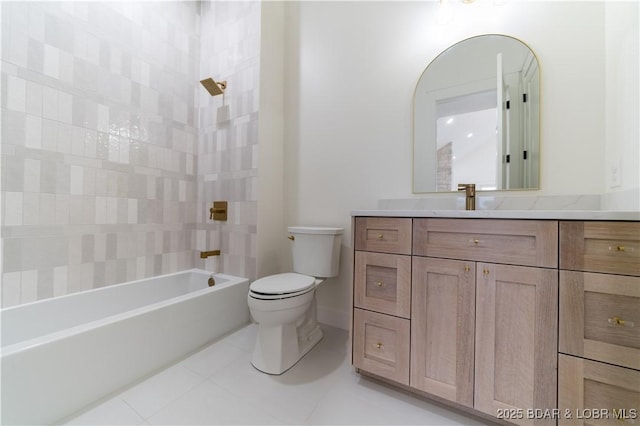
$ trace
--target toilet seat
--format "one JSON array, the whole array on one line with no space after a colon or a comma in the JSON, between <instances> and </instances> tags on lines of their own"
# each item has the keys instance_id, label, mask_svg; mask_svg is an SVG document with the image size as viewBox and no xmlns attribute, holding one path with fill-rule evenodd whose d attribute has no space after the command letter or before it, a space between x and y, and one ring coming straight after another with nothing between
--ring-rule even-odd
<instances>
[{"instance_id":1,"label":"toilet seat","mask_svg":"<svg viewBox=\"0 0 640 426\"><path fill-rule=\"evenodd\" d=\"M252 298L264 300L274 300L294 297L302 295L314 289L315 287L315 278L310 276L294 273L282 273L261 278L255 281L251 284L249 293Z\"/></svg>"}]
</instances>

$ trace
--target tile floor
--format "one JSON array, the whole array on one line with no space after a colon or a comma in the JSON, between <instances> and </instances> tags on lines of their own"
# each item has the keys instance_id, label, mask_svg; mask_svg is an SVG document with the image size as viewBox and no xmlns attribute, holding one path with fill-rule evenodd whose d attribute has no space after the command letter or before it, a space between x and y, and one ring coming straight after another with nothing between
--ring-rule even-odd
<instances>
[{"instance_id":1,"label":"tile floor","mask_svg":"<svg viewBox=\"0 0 640 426\"><path fill-rule=\"evenodd\" d=\"M257 328L252 324L222 338L187 358L70 418L63 424L74 425L209 425L245 424L366 425L412 424L417 425L479 425L483 423L358 375L350 364L347 331L323 325L324 339L290 370L279 376L272 376L261 373L251 366L250 359Z\"/></svg>"}]
</instances>

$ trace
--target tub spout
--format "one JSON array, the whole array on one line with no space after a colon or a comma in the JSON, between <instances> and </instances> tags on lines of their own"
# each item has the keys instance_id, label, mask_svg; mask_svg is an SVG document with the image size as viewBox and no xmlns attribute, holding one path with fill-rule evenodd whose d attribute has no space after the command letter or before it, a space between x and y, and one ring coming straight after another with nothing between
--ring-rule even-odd
<instances>
[{"instance_id":1,"label":"tub spout","mask_svg":"<svg viewBox=\"0 0 640 426\"><path fill-rule=\"evenodd\" d=\"M211 256L217 256L221 255L220 250L213 250L211 251L201 251L200 253L200 257L201 259L205 259Z\"/></svg>"}]
</instances>

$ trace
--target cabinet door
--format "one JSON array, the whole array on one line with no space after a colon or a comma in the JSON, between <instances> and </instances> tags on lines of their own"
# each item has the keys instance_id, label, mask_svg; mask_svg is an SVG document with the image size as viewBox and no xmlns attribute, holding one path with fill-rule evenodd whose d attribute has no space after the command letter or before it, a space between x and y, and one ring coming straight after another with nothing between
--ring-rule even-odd
<instances>
[{"instance_id":1,"label":"cabinet door","mask_svg":"<svg viewBox=\"0 0 640 426\"><path fill-rule=\"evenodd\" d=\"M637 424L640 420L640 371L620 367L566 355L559 354L559 425L614 425Z\"/></svg>"},{"instance_id":2,"label":"cabinet door","mask_svg":"<svg viewBox=\"0 0 640 426\"><path fill-rule=\"evenodd\" d=\"M499 410L556 409L557 379L557 343L558 271L549 269L479 263L477 267L476 306L475 404L475 409L495 416ZM551 419L528 419L524 416L523 423L545 424L556 422Z\"/></svg>"},{"instance_id":3,"label":"cabinet door","mask_svg":"<svg viewBox=\"0 0 640 426\"><path fill-rule=\"evenodd\" d=\"M411 363L410 386L469 407L473 407L474 334L475 314L475 263L453 260L414 257L412 280Z\"/></svg>"}]
</instances>

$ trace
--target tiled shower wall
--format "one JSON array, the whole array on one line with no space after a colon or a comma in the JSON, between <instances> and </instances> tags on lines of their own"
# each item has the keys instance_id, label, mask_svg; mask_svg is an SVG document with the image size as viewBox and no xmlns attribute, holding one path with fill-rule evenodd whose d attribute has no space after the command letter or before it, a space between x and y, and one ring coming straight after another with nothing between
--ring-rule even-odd
<instances>
[{"instance_id":1,"label":"tiled shower wall","mask_svg":"<svg viewBox=\"0 0 640 426\"><path fill-rule=\"evenodd\" d=\"M198 266L210 266L199 260L197 252L214 233L221 246L225 253L223 272L250 276L256 260L251 240L255 234L255 220L249 207L256 194L246 187L246 174L254 174L235 150L245 142L251 115L245 113L246 96L238 89L244 87L255 96L254 85L245 83L244 67L232 68L239 52L228 39L216 41L218 47L231 45L224 71L230 83L228 100L233 116L222 133L220 128L198 127L198 114L215 107L216 98L203 100L200 84L200 2L2 2L2 241L2 307ZM230 199L230 222L219 227L207 223L205 204L211 199ZM230 16L230 28L236 27L237 18ZM201 25L206 28L214 18L210 16Z\"/></svg>"},{"instance_id":2,"label":"tiled shower wall","mask_svg":"<svg viewBox=\"0 0 640 426\"><path fill-rule=\"evenodd\" d=\"M209 259L204 263L207 270L219 270L234 275L256 279L257 171L260 40L260 2L204 2L202 7L201 51L200 70L202 79L210 77L217 81L226 80L227 88L224 98L220 96L212 97L202 88L199 92L199 107L200 125L198 151L198 207L196 245L198 250L221 249L222 255L220 259ZM211 222L208 215L211 202L216 200L227 200L229 204L228 222Z\"/></svg>"}]
</instances>

